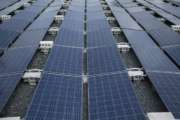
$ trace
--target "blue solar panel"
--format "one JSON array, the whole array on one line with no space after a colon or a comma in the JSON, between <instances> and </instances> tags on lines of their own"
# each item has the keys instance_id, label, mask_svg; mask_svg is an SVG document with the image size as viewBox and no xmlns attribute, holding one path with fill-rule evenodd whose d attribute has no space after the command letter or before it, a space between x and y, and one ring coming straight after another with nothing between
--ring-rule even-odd
<instances>
[{"instance_id":1,"label":"blue solar panel","mask_svg":"<svg viewBox=\"0 0 180 120\"><path fill-rule=\"evenodd\" d=\"M5 8L19 1L17 0L1 0L0 3L0 10Z\"/></svg>"},{"instance_id":2,"label":"blue solar panel","mask_svg":"<svg viewBox=\"0 0 180 120\"><path fill-rule=\"evenodd\" d=\"M89 75L104 74L116 72L119 72L125 70L125 69L121 60L120 55L117 50L116 46L114 47L104 47L98 48L88 49L87 53L88 57L88 73Z\"/></svg>"},{"instance_id":3,"label":"blue solar panel","mask_svg":"<svg viewBox=\"0 0 180 120\"><path fill-rule=\"evenodd\" d=\"M89 85L89 120L145 120L145 117L139 105L134 92L130 81L128 78L126 73L122 73L120 74L108 75L96 77L90 77L88 81Z\"/></svg>"},{"instance_id":4,"label":"blue solar panel","mask_svg":"<svg viewBox=\"0 0 180 120\"><path fill-rule=\"evenodd\" d=\"M0 63L0 75L9 74L20 73L25 71L25 69L31 60L35 51L35 48L31 47L27 47L29 48L14 48L8 49L2 57L1 56Z\"/></svg>"},{"instance_id":5,"label":"blue solar panel","mask_svg":"<svg viewBox=\"0 0 180 120\"><path fill-rule=\"evenodd\" d=\"M52 2L54 0L39 0L32 5L34 6L46 6Z\"/></svg>"},{"instance_id":6,"label":"blue solar panel","mask_svg":"<svg viewBox=\"0 0 180 120\"><path fill-rule=\"evenodd\" d=\"M53 22L54 18L52 17L47 17L43 19L40 18L35 21L31 24L32 25L28 27L28 30L33 30L44 29L48 29L52 22Z\"/></svg>"},{"instance_id":7,"label":"blue solar panel","mask_svg":"<svg viewBox=\"0 0 180 120\"><path fill-rule=\"evenodd\" d=\"M16 74L12 75L0 76L0 84L1 82L0 87L0 112L2 111L7 102L9 98L13 92L15 90L16 86L21 79L22 74Z\"/></svg>"},{"instance_id":8,"label":"blue solar panel","mask_svg":"<svg viewBox=\"0 0 180 120\"><path fill-rule=\"evenodd\" d=\"M38 15L36 13L32 12L25 11L21 11L21 12L17 14L14 16L13 15L13 19L19 19L23 20L30 21L30 22L34 20L34 18Z\"/></svg>"},{"instance_id":9,"label":"blue solar panel","mask_svg":"<svg viewBox=\"0 0 180 120\"><path fill-rule=\"evenodd\" d=\"M16 41L13 45L13 47L23 47L27 46L25 47L30 46L34 46L38 47L39 46L39 42L43 39L47 31L46 29L42 29L40 30L26 31L21 34L21 35Z\"/></svg>"},{"instance_id":10,"label":"blue solar panel","mask_svg":"<svg viewBox=\"0 0 180 120\"><path fill-rule=\"evenodd\" d=\"M18 19L11 19L9 20L4 22L0 25L0 29L12 31L22 32L28 25L29 23L29 21Z\"/></svg>"},{"instance_id":11,"label":"blue solar panel","mask_svg":"<svg viewBox=\"0 0 180 120\"><path fill-rule=\"evenodd\" d=\"M79 77L61 76L48 74L44 74L42 79L41 79L39 84L37 88L31 104L26 116L26 120L59 120L57 119L64 120L82 120L82 105L83 101L82 97L82 79L83 78Z\"/></svg>"},{"instance_id":12,"label":"blue solar panel","mask_svg":"<svg viewBox=\"0 0 180 120\"><path fill-rule=\"evenodd\" d=\"M164 72L166 73L160 73L156 72L154 73L147 73L152 82L159 94L162 100L166 106L169 111L172 112L176 119L180 118L180 90L179 92L180 85L180 81L179 83L180 77L180 73L171 73L173 72L168 73Z\"/></svg>"},{"instance_id":13,"label":"blue solar panel","mask_svg":"<svg viewBox=\"0 0 180 120\"><path fill-rule=\"evenodd\" d=\"M128 16L128 14L125 10L120 7L116 7L114 4L116 3L108 1L107 1L109 6L110 6L112 11L118 22L121 28L132 29L138 30L142 30L142 29L130 16L129 14Z\"/></svg>"},{"instance_id":14,"label":"blue solar panel","mask_svg":"<svg viewBox=\"0 0 180 120\"><path fill-rule=\"evenodd\" d=\"M156 44L153 41L146 33L147 32L142 31L128 30L123 30L126 37L130 43L135 52L146 71L179 71L178 69L170 60L163 52L160 48L158 48Z\"/></svg>"},{"instance_id":15,"label":"blue solar panel","mask_svg":"<svg viewBox=\"0 0 180 120\"><path fill-rule=\"evenodd\" d=\"M32 6L28 7L24 10L28 12L39 13L44 9L44 7L38 6Z\"/></svg>"},{"instance_id":16,"label":"blue solar panel","mask_svg":"<svg viewBox=\"0 0 180 120\"><path fill-rule=\"evenodd\" d=\"M59 33L56 38L55 44L58 45L66 46L79 47L84 47L84 43L83 45L84 41L83 30L83 28L81 32L73 30L69 30L65 29L61 28L63 29L60 29Z\"/></svg>"},{"instance_id":17,"label":"blue solar panel","mask_svg":"<svg viewBox=\"0 0 180 120\"><path fill-rule=\"evenodd\" d=\"M106 19L104 19L100 17L100 19L93 19L93 20L88 18L87 23L87 32L89 32L94 31L92 32L97 31L99 31L104 29L104 31L109 31L109 34L111 34L111 31L109 30L111 30L109 25Z\"/></svg>"},{"instance_id":18,"label":"blue solar panel","mask_svg":"<svg viewBox=\"0 0 180 120\"><path fill-rule=\"evenodd\" d=\"M0 28L0 37L1 35L0 43L0 48L7 48L9 44L13 42L20 33L15 31L1 30Z\"/></svg>"},{"instance_id":19,"label":"blue solar panel","mask_svg":"<svg viewBox=\"0 0 180 120\"><path fill-rule=\"evenodd\" d=\"M79 20L77 20L65 19L65 21L63 21L63 23L60 28L63 29L72 30L78 32L76 31L81 32L83 33L84 28L84 24L82 20L83 20L83 18Z\"/></svg>"},{"instance_id":20,"label":"blue solar panel","mask_svg":"<svg viewBox=\"0 0 180 120\"><path fill-rule=\"evenodd\" d=\"M163 48L168 54L178 65L179 67L180 65L180 51L179 53L180 49L180 46L171 46L173 47L169 46L171 47Z\"/></svg>"},{"instance_id":21,"label":"blue solar panel","mask_svg":"<svg viewBox=\"0 0 180 120\"><path fill-rule=\"evenodd\" d=\"M158 20L149 13L150 12L145 11L133 13L134 12L128 11L132 13L129 13L141 24L144 28L149 30L156 29L167 29L168 28L165 24Z\"/></svg>"},{"instance_id":22,"label":"blue solar panel","mask_svg":"<svg viewBox=\"0 0 180 120\"><path fill-rule=\"evenodd\" d=\"M54 46L49 57L44 71L51 73L62 74L78 75L82 75L83 61L83 50L81 48L77 48L65 47Z\"/></svg>"},{"instance_id":23,"label":"blue solar panel","mask_svg":"<svg viewBox=\"0 0 180 120\"><path fill-rule=\"evenodd\" d=\"M98 30L94 30L93 32L90 28L90 31L88 31L89 29L87 31L87 40L88 38L87 45L89 47L100 47L111 46L115 46L115 41L116 43L115 39L114 39L112 34L109 29L104 27L105 28L98 28Z\"/></svg>"},{"instance_id":24,"label":"blue solar panel","mask_svg":"<svg viewBox=\"0 0 180 120\"><path fill-rule=\"evenodd\" d=\"M150 33L152 37L158 42L161 47L168 45L180 45L180 35L174 31L170 28L165 28L167 29L163 29L151 30L149 31L149 35Z\"/></svg>"}]
</instances>

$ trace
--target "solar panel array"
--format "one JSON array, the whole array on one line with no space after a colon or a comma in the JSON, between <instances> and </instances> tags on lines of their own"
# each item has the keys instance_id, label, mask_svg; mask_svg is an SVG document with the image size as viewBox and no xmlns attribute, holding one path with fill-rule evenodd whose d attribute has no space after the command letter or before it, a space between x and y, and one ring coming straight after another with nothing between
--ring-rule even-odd
<instances>
[{"instance_id":1,"label":"solar panel array","mask_svg":"<svg viewBox=\"0 0 180 120\"><path fill-rule=\"evenodd\" d=\"M1 38L0 43L0 47L1 49L5 49L19 36L30 23L43 11L52 0L47 1L43 0L43 4L38 3L38 1L33 4L33 5L28 7L24 10L18 13L9 20L4 22L0 25L0 34ZM38 23L42 23L42 20L41 22Z\"/></svg>"},{"instance_id":2,"label":"solar panel array","mask_svg":"<svg viewBox=\"0 0 180 120\"><path fill-rule=\"evenodd\" d=\"M8 101L9 97L11 96L19 82L20 82L22 76L28 65L31 61L39 45L39 41L41 41L44 37L48 29L48 23L46 27L47 28L38 29L37 31L36 29L29 31L31 30L25 30L19 37L11 47L12 48L7 49L3 55L2 57L1 55L0 62L1 67L0 70L0 83L2 83L0 86L0 112L1 112ZM35 23L44 18L40 16L44 14L53 7L50 4L48 8L47 9L47 2L45 2L40 6L44 6L43 9L46 8L46 10L36 19L34 23ZM58 12L55 9L52 13L53 14ZM48 21L50 25L53 21L53 19L50 21ZM33 26L33 24L29 26L29 27ZM48 2L48 4L53 2L51 1L52 2ZM49 16L46 18L51 17L53 16ZM7 37L11 37L10 35ZM60 5L59 8L60 10Z\"/></svg>"},{"instance_id":3,"label":"solar panel array","mask_svg":"<svg viewBox=\"0 0 180 120\"><path fill-rule=\"evenodd\" d=\"M82 77L83 69L83 49L82 49L84 41L82 37L83 37L84 23L84 17L85 1L76 0L71 2L64 20L60 27L58 34L55 41L54 46L51 51L44 69L44 72L34 95L32 102L26 115L26 120L50 120L54 119L55 120L59 119L70 120L80 120L82 119L83 89ZM78 37L75 36L77 33ZM76 4L78 1L78 5Z\"/></svg>"},{"instance_id":4,"label":"solar panel array","mask_svg":"<svg viewBox=\"0 0 180 120\"><path fill-rule=\"evenodd\" d=\"M146 72L146 73L150 79L158 94L169 111L172 112L175 117L176 118L180 118L180 105L179 103L180 99L179 95L180 93L178 89L180 84L179 77L179 70L173 63L160 48L156 45L148 34L144 30L138 31L140 30L131 30L127 28L122 28L123 32L127 39L131 45L137 56L144 68ZM123 18L128 20L129 19L133 20L131 16L138 16L136 20L141 22L142 23L143 21L143 27L145 28L149 28L149 30L161 30L166 30L167 27L161 23L157 22L154 17L146 17L151 15L147 13L145 15L145 11L137 12L133 12L124 7L130 14L130 15L120 6L118 11L118 7L115 6L114 6L112 1L108 1L108 4L113 12L120 26L123 25L119 16L122 11L122 14L128 14ZM125 3L122 0L118 0L121 5ZM172 43L177 40L172 39ZM170 40L168 43L171 44ZM141 14L141 19L140 17ZM163 42L165 41L160 41Z\"/></svg>"},{"instance_id":5,"label":"solar panel array","mask_svg":"<svg viewBox=\"0 0 180 120\"><path fill-rule=\"evenodd\" d=\"M98 0L88 0L87 3L87 43L88 69L88 73L89 77L88 81L89 103L89 120L117 120L115 119L122 120L145 120L144 114L141 110L132 88L131 82L128 78L128 76L126 72L118 50L117 49L115 40L110 30L110 27L103 12L101 4Z\"/></svg>"},{"instance_id":6,"label":"solar panel array","mask_svg":"<svg viewBox=\"0 0 180 120\"><path fill-rule=\"evenodd\" d=\"M147 11L133 12L132 11L127 9L131 14L144 28L154 39L160 46L161 47L169 54L176 63L180 66L180 64L179 60L180 56L178 54L174 54L170 51L172 51L172 48L175 53L178 53L178 49L175 47L180 45L180 40L179 42L180 36L180 35L174 31L169 27L158 20L154 17L148 12ZM167 47L169 48L170 45L171 50L169 49L164 49ZM142 17L143 16L145 17Z\"/></svg>"},{"instance_id":7,"label":"solar panel array","mask_svg":"<svg viewBox=\"0 0 180 120\"><path fill-rule=\"evenodd\" d=\"M70 3L64 19L57 34L54 44L44 68L42 77L36 89L32 100L25 117L26 120L83 120L83 82L85 58L87 53L88 100L88 120L146 120L145 115L140 106L134 92L132 84L128 77L124 64L117 48L116 43L101 4L99 0L72 0ZM171 29L171 28L160 21L138 4L139 3L151 9L171 22L175 24L180 24L180 8L173 6L162 1L146 0L114 0L106 0L119 24L122 29L123 33L131 45L154 87L166 107L177 119L180 118L180 94L179 90L180 86L180 72L178 66L180 66L180 56L179 52L180 48L180 35ZM33 57L39 46L39 42L44 38L47 32L64 1L58 0L37 0L30 6L19 12L9 20L3 22L0 26L0 48L5 52L0 58L0 112L2 111L20 81L22 76ZM23 5L26 1L10 0L0 0L0 15L4 14L8 14L19 7Z\"/></svg>"}]
</instances>

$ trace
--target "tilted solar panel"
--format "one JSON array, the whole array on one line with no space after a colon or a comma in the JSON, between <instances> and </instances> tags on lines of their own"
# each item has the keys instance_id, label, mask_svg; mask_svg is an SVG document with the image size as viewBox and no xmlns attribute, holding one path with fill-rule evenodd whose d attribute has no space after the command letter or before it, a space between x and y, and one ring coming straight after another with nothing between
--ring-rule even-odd
<instances>
[{"instance_id":1,"label":"tilted solar panel","mask_svg":"<svg viewBox=\"0 0 180 120\"><path fill-rule=\"evenodd\" d=\"M88 49L87 53L88 57L88 73L89 75L104 74L110 74L116 72L120 72L124 70L125 70L124 66L121 60L120 56L116 47L117 46L112 46L114 47L104 47L98 48Z\"/></svg>"},{"instance_id":2,"label":"tilted solar panel","mask_svg":"<svg viewBox=\"0 0 180 120\"><path fill-rule=\"evenodd\" d=\"M43 74L43 78L41 79L39 84L34 95L31 105L28 111L26 116L26 120L42 120L40 119L47 120L59 120L57 119L66 120L82 120L82 102L83 104L82 97L82 88L83 90L82 83L82 78L80 77L61 76L50 74Z\"/></svg>"},{"instance_id":3,"label":"tilted solar panel","mask_svg":"<svg viewBox=\"0 0 180 120\"><path fill-rule=\"evenodd\" d=\"M168 73L164 72L166 73L161 72L159 73L154 72L150 73L152 72L148 73L147 73L152 82L159 94L159 95L169 111L172 112L176 119L180 118L180 90L179 92L180 85L180 81L179 83L180 77L180 73L171 73L173 72Z\"/></svg>"},{"instance_id":4,"label":"tilted solar panel","mask_svg":"<svg viewBox=\"0 0 180 120\"><path fill-rule=\"evenodd\" d=\"M49 57L46 65L44 71L46 72L58 74L62 74L77 75L82 75L83 61L83 50L80 48L65 47L59 46L54 46Z\"/></svg>"},{"instance_id":5,"label":"tilted solar panel","mask_svg":"<svg viewBox=\"0 0 180 120\"><path fill-rule=\"evenodd\" d=\"M109 75L94 77L90 77L88 82L89 84L89 120L145 120L144 114L141 109L138 103L132 88L132 86L128 78L126 73L122 73L120 74Z\"/></svg>"}]
</instances>

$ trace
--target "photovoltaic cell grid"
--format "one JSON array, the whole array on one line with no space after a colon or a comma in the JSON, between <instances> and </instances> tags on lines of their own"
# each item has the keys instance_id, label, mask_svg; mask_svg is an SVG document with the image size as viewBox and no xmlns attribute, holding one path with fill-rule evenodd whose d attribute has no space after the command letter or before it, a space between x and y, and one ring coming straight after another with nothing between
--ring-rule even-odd
<instances>
[{"instance_id":1,"label":"photovoltaic cell grid","mask_svg":"<svg viewBox=\"0 0 180 120\"><path fill-rule=\"evenodd\" d=\"M82 49L78 48L63 47L55 46L54 46L52 50L46 65L44 71L50 73L62 74L77 75L82 75L83 61L83 54Z\"/></svg>"},{"instance_id":2,"label":"photovoltaic cell grid","mask_svg":"<svg viewBox=\"0 0 180 120\"><path fill-rule=\"evenodd\" d=\"M90 77L88 82L89 84L89 115L90 120L145 120L144 114L140 108L132 88L132 86L128 78L126 73L120 73L122 74L108 75L107 75L99 77Z\"/></svg>"},{"instance_id":3,"label":"photovoltaic cell grid","mask_svg":"<svg viewBox=\"0 0 180 120\"><path fill-rule=\"evenodd\" d=\"M88 73L89 75L106 74L116 72L121 72L126 69L125 68L120 58L120 54L119 56L118 51L116 47L117 46L113 47L104 47L98 48L88 49L87 53L88 57Z\"/></svg>"},{"instance_id":4,"label":"photovoltaic cell grid","mask_svg":"<svg viewBox=\"0 0 180 120\"><path fill-rule=\"evenodd\" d=\"M11 74L21 73L24 72L25 69L29 63L35 52L35 48L33 47L29 47L27 48L20 48L14 49L16 48L8 49L8 51L1 57L0 62L0 75Z\"/></svg>"},{"instance_id":5,"label":"photovoltaic cell grid","mask_svg":"<svg viewBox=\"0 0 180 120\"><path fill-rule=\"evenodd\" d=\"M179 92L180 85L180 81L179 83L180 77L180 73L155 73L151 72L153 73L148 73L148 75L159 94L164 103L169 111L172 112L176 119L180 118L180 90Z\"/></svg>"},{"instance_id":6,"label":"photovoltaic cell grid","mask_svg":"<svg viewBox=\"0 0 180 120\"><path fill-rule=\"evenodd\" d=\"M60 29L59 33L56 38L55 44L61 46L66 46L75 47L79 47L83 48L84 46L83 41L84 43L83 31L79 32L81 31L70 30L61 28L61 31Z\"/></svg>"},{"instance_id":7,"label":"photovoltaic cell grid","mask_svg":"<svg viewBox=\"0 0 180 120\"><path fill-rule=\"evenodd\" d=\"M82 79L79 77L61 76L48 74L44 74L37 88L30 107L26 116L26 120L59 120L57 119L64 120L81 120L82 118Z\"/></svg>"}]
</instances>

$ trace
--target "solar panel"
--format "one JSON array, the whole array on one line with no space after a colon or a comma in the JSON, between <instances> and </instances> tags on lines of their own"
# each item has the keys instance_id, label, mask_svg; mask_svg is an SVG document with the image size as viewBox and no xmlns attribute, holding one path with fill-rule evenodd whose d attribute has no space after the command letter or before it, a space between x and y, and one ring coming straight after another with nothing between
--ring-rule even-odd
<instances>
[{"instance_id":1,"label":"solar panel","mask_svg":"<svg viewBox=\"0 0 180 120\"><path fill-rule=\"evenodd\" d=\"M83 61L83 50L80 48L64 47L54 46L49 57L46 65L44 71L51 73L61 74L78 75L82 75Z\"/></svg>"},{"instance_id":2,"label":"solar panel","mask_svg":"<svg viewBox=\"0 0 180 120\"><path fill-rule=\"evenodd\" d=\"M141 109L139 105L131 85L130 81L128 78L126 73L122 73L120 74L109 75L94 77L90 77L88 82L89 84L89 120L145 120L144 114Z\"/></svg>"},{"instance_id":3,"label":"solar panel","mask_svg":"<svg viewBox=\"0 0 180 120\"><path fill-rule=\"evenodd\" d=\"M138 7L138 4L133 2L130 2L126 4L122 4L123 7L129 8Z\"/></svg>"},{"instance_id":4,"label":"solar panel","mask_svg":"<svg viewBox=\"0 0 180 120\"><path fill-rule=\"evenodd\" d=\"M29 23L29 21L18 19L11 19L9 20L4 22L0 25L0 29L11 31L13 31L22 32Z\"/></svg>"},{"instance_id":5,"label":"solar panel","mask_svg":"<svg viewBox=\"0 0 180 120\"><path fill-rule=\"evenodd\" d=\"M28 30L33 30L44 29L48 29L52 22L53 22L54 18L52 17L46 17L48 18L40 19L42 18L38 19L31 24L32 25L28 27Z\"/></svg>"},{"instance_id":6,"label":"solar panel","mask_svg":"<svg viewBox=\"0 0 180 120\"><path fill-rule=\"evenodd\" d=\"M88 38L87 45L89 47L103 47L107 46L107 47L111 46L115 46L115 39L113 37L112 33L110 33L110 30L104 27L105 28L96 28L99 30L94 30L94 31L90 29L90 33L87 29L88 33L87 31L87 40Z\"/></svg>"},{"instance_id":7,"label":"solar panel","mask_svg":"<svg viewBox=\"0 0 180 120\"><path fill-rule=\"evenodd\" d=\"M87 32L91 32L103 30L104 28L104 31L108 31L110 33L108 34L112 37L112 35L110 35L111 33L112 34L110 30L111 30L109 25L107 21L107 20L102 17L100 17L97 19L89 19L89 16L87 19Z\"/></svg>"},{"instance_id":8,"label":"solar panel","mask_svg":"<svg viewBox=\"0 0 180 120\"><path fill-rule=\"evenodd\" d=\"M63 22L62 26L61 24L61 29L65 29L72 30L76 31L81 32L83 33L84 27L83 21L80 21L84 18L79 19L81 20L71 20L67 19L64 21Z\"/></svg>"},{"instance_id":9,"label":"solar panel","mask_svg":"<svg viewBox=\"0 0 180 120\"><path fill-rule=\"evenodd\" d=\"M9 44L13 42L20 33L15 31L11 31L5 30L0 29L0 37L1 35L0 44L0 45L1 50L3 48L7 48Z\"/></svg>"},{"instance_id":10,"label":"solar panel","mask_svg":"<svg viewBox=\"0 0 180 120\"><path fill-rule=\"evenodd\" d=\"M150 33L152 37L158 42L161 47L168 45L180 45L180 35L174 31L170 28L165 28L167 29L163 29L151 30L149 31L149 35Z\"/></svg>"},{"instance_id":11,"label":"solar panel","mask_svg":"<svg viewBox=\"0 0 180 120\"><path fill-rule=\"evenodd\" d=\"M165 25L165 24L158 20L154 17L148 12L147 11L137 12L136 13L129 11L132 16L147 30L158 29L166 29L169 27Z\"/></svg>"},{"instance_id":12,"label":"solar panel","mask_svg":"<svg viewBox=\"0 0 180 120\"><path fill-rule=\"evenodd\" d=\"M36 49L32 47L29 47L25 48L12 48L8 49L2 57L1 56L0 63L0 75L9 74L20 73L24 72L27 66L31 60Z\"/></svg>"},{"instance_id":13,"label":"solar panel","mask_svg":"<svg viewBox=\"0 0 180 120\"><path fill-rule=\"evenodd\" d=\"M125 70L125 69L121 60L120 54L119 54L117 49L116 46L114 47L104 47L98 48L88 49L87 53L88 57L88 74L90 75L103 74L107 74L111 73L118 72Z\"/></svg>"},{"instance_id":14,"label":"solar panel","mask_svg":"<svg viewBox=\"0 0 180 120\"><path fill-rule=\"evenodd\" d=\"M12 18L15 19L19 19L23 20L30 21L30 22L34 20L34 18L38 15L32 12L27 12L29 11L25 12L27 11L21 11L21 12L17 14Z\"/></svg>"},{"instance_id":15,"label":"solar panel","mask_svg":"<svg viewBox=\"0 0 180 120\"><path fill-rule=\"evenodd\" d=\"M39 0L32 5L34 6L46 6L52 2L54 0Z\"/></svg>"},{"instance_id":16,"label":"solar panel","mask_svg":"<svg viewBox=\"0 0 180 120\"><path fill-rule=\"evenodd\" d=\"M39 42L43 39L47 31L46 29L39 29L41 30L26 31L21 34L21 35L16 41L13 45L12 47L21 47L34 46L38 47L39 46Z\"/></svg>"},{"instance_id":17,"label":"solar panel","mask_svg":"<svg viewBox=\"0 0 180 120\"><path fill-rule=\"evenodd\" d=\"M41 120L39 119L48 120L59 120L57 119L66 120L81 120L82 118L82 105L83 101L82 97L82 79L83 78L79 77L61 76L49 74L44 74L42 79L41 79L39 84L37 88L31 104L26 116L26 120Z\"/></svg>"},{"instance_id":18,"label":"solar panel","mask_svg":"<svg viewBox=\"0 0 180 120\"><path fill-rule=\"evenodd\" d=\"M173 47L174 46L171 47L163 48L174 61L180 66L180 51L179 53L180 49L180 46L175 46Z\"/></svg>"},{"instance_id":19,"label":"solar panel","mask_svg":"<svg viewBox=\"0 0 180 120\"><path fill-rule=\"evenodd\" d=\"M1 0L0 3L0 10L5 8L19 1L17 0Z\"/></svg>"},{"instance_id":20,"label":"solar panel","mask_svg":"<svg viewBox=\"0 0 180 120\"><path fill-rule=\"evenodd\" d=\"M178 69L170 60L163 52L160 48L158 48L156 44L153 41L146 33L147 32L141 31L129 30L123 29L124 33L127 39L130 43L135 52L146 71L175 71L173 72L179 71Z\"/></svg>"},{"instance_id":21,"label":"solar panel","mask_svg":"<svg viewBox=\"0 0 180 120\"><path fill-rule=\"evenodd\" d=\"M142 30L142 28L131 18L125 10L120 7L116 7L114 4L116 3L108 1L107 2L109 6L110 6L113 13L116 18L116 19L118 22L121 28L133 29L138 30Z\"/></svg>"},{"instance_id":22,"label":"solar panel","mask_svg":"<svg viewBox=\"0 0 180 120\"><path fill-rule=\"evenodd\" d=\"M156 73L151 72L153 73L148 73L148 75L152 82L158 92L160 97L166 106L169 111L172 112L176 119L180 118L180 90L179 92L180 85L180 81L179 83L180 77L180 73L171 73L173 72L167 73L166 72L164 73L159 72L161 73L155 72Z\"/></svg>"},{"instance_id":23,"label":"solar panel","mask_svg":"<svg viewBox=\"0 0 180 120\"><path fill-rule=\"evenodd\" d=\"M25 11L30 12L36 13L40 13L44 8L43 6L29 6L31 7L27 7L25 10Z\"/></svg>"},{"instance_id":24,"label":"solar panel","mask_svg":"<svg viewBox=\"0 0 180 120\"><path fill-rule=\"evenodd\" d=\"M21 79L22 73L18 74L14 74L10 75L0 76L0 84L1 82L0 87L0 111L1 113L3 109L7 102L9 98L13 92L15 90L16 86Z\"/></svg>"},{"instance_id":25,"label":"solar panel","mask_svg":"<svg viewBox=\"0 0 180 120\"><path fill-rule=\"evenodd\" d=\"M134 12L138 12L145 11L145 9L144 9L140 6L136 7L125 8L129 11Z\"/></svg>"},{"instance_id":26,"label":"solar panel","mask_svg":"<svg viewBox=\"0 0 180 120\"><path fill-rule=\"evenodd\" d=\"M81 32L80 31L70 30L65 29L61 28L58 35L57 35L55 43L56 45L65 46L80 47L84 47L84 43L83 45L84 41L83 30L83 28Z\"/></svg>"}]
</instances>

